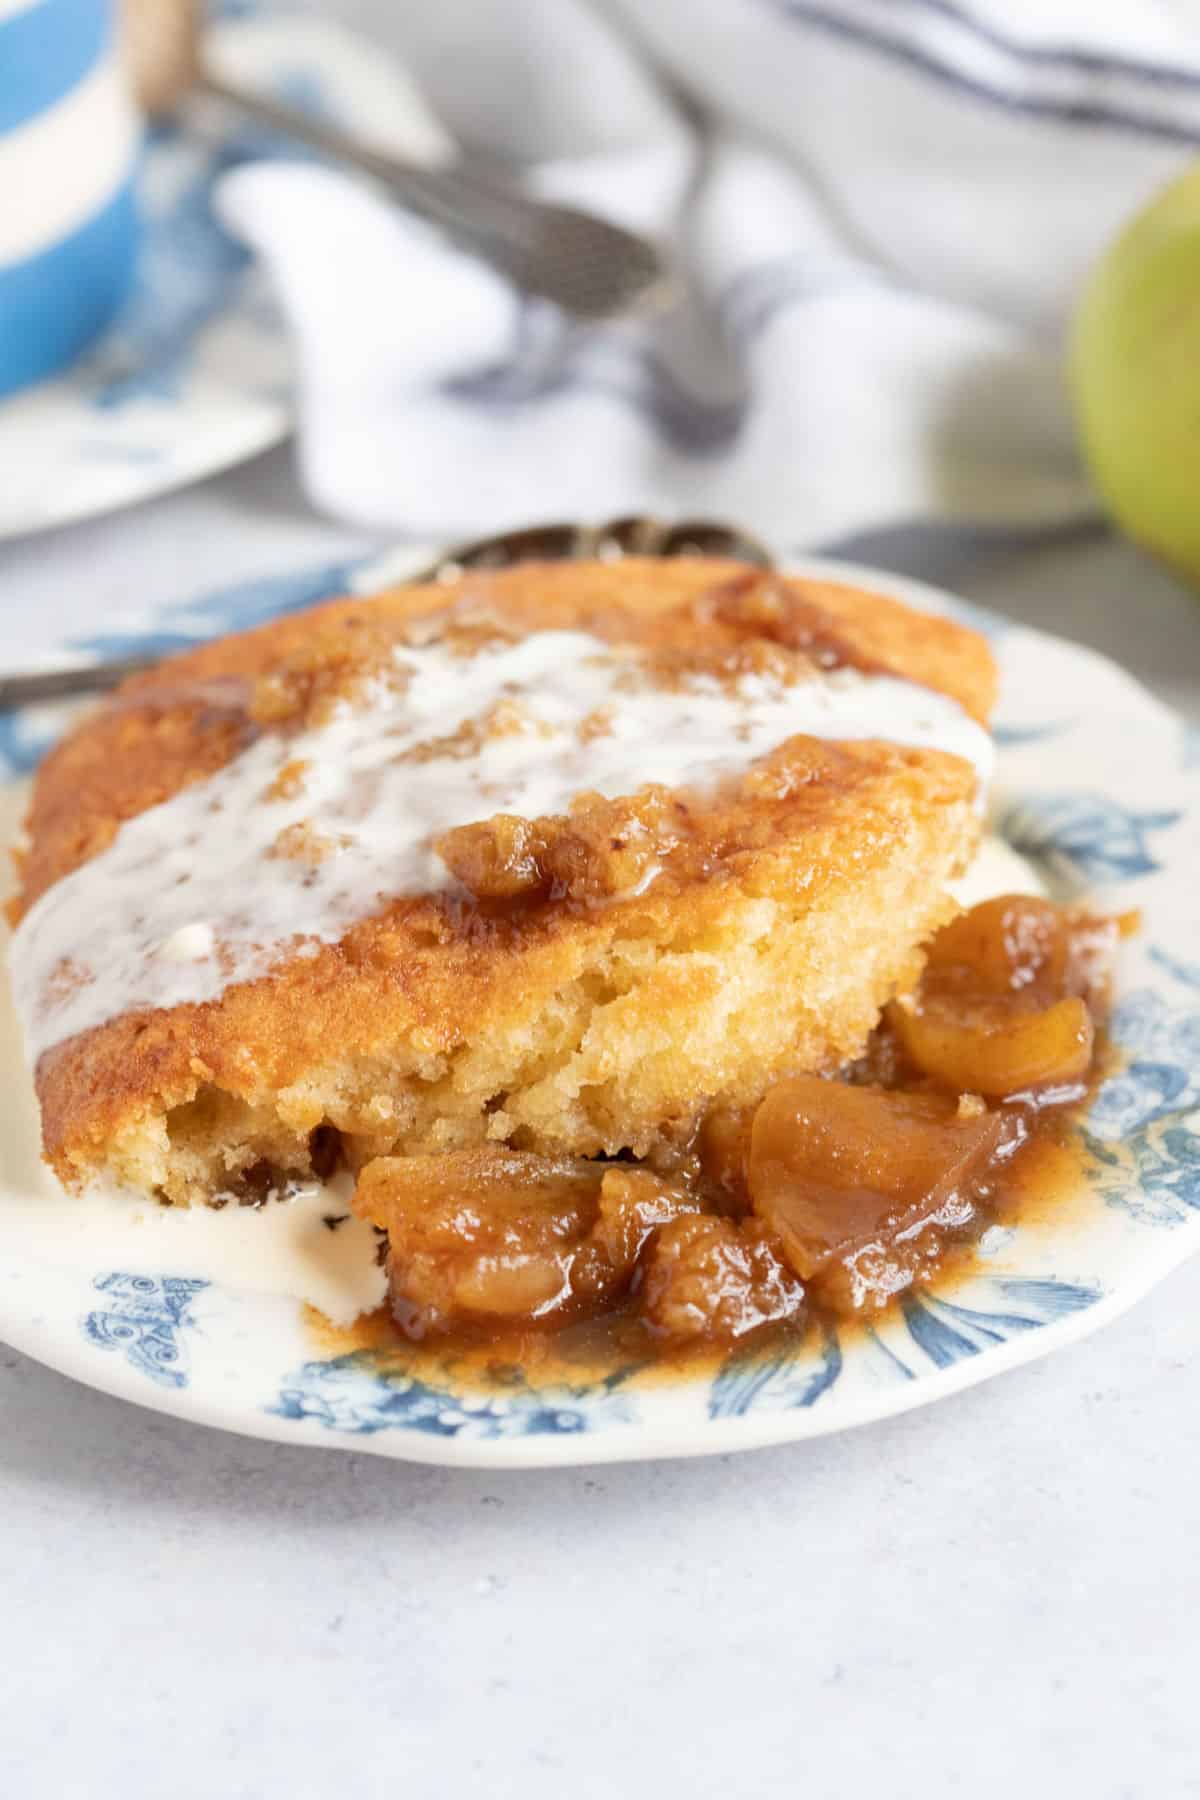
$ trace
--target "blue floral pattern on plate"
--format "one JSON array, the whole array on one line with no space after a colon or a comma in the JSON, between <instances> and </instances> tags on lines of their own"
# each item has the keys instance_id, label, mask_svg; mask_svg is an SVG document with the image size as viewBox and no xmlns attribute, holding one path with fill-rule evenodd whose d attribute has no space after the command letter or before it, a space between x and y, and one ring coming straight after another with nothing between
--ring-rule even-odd
<instances>
[{"instance_id":1,"label":"blue floral pattern on plate","mask_svg":"<svg viewBox=\"0 0 1200 1800\"><path fill-rule=\"evenodd\" d=\"M1003 749L1045 742L1057 736L1069 728L1069 721L1053 720L1027 724L1010 723L998 718L993 725L993 737L998 748Z\"/></svg>"},{"instance_id":2,"label":"blue floral pattern on plate","mask_svg":"<svg viewBox=\"0 0 1200 1800\"><path fill-rule=\"evenodd\" d=\"M369 1435L395 1428L446 1438L491 1438L544 1435L567 1436L632 1422L637 1413L630 1399L619 1391L620 1376L584 1387L531 1390L522 1384L497 1388L485 1394L457 1392L436 1386L406 1371L389 1371L372 1352L360 1352L331 1360L307 1362L285 1379L277 1402L269 1409L287 1420L307 1419L343 1433Z\"/></svg>"},{"instance_id":3,"label":"blue floral pattern on plate","mask_svg":"<svg viewBox=\"0 0 1200 1800\"><path fill-rule=\"evenodd\" d=\"M1082 791L1024 793L1007 808L1000 821L1000 832L1016 850L1084 886L1152 873L1162 866L1151 852L1151 836L1176 824L1182 814L1177 810L1133 810L1103 795Z\"/></svg>"},{"instance_id":4,"label":"blue floral pattern on plate","mask_svg":"<svg viewBox=\"0 0 1200 1800\"><path fill-rule=\"evenodd\" d=\"M752 1352L732 1355L713 1381L708 1402L710 1417L738 1417L759 1409L790 1410L811 1408L829 1394L844 1374L860 1335L868 1337L877 1356L877 1367L884 1379L901 1383L918 1380L921 1366L943 1369L1086 1308L1101 1297L1098 1289L1060 1281L1011 1279L992 1282L988 1307L961 1305L933 1294L909 1295L886 1327L860 1326L841 1333L827 1327L817 1348L802 1354L783 1350L766 1357Z\"/></svg>"},{"instance_id":5,"label":"blue floral pattern on plate","mask_svg":"<svg viewBox=\"0 0 1200 1800\"><path fill-rule=\"evenodd\" d=\"M958 1304L935 1294L909 1294L900 1307L904 1325L916 1348L937 1367L942 1369L1090 1306L1101 1297L1098 1289L1068 1282L1018 1279L996 1282L996 1310Z\"/></svg>"},{"instance_id":6,"label":"blue floral pattern on plate","mask_svg":"<svg viewBox=\"0 0 1200 1800\"><path fill-rule=\"evenodd\" d=\"M189 1310L193 1297L209 1285L206 1281L115 1272L94 1278L93 1287L106 1298L104 1305L88 1313L81 1324L85 1337L99 1349L121 1351L132 1366L160 1386L182 1389L188 1384L186 1349L182 1333L195 1324Z\"/></svg>"},{"instance_id":7,"label":"blue floral pattern on plate","mask_svg":"<svg viewBox=\"0 0 1200 1800\"><path fill-rule=\"evenodd\" d=\"M1113 1033L1128 1058L1124 1067L1101 1086L1088 1121L1088 1143L1096 1164L1096 1190L1108 1203L1125 1209L1142 1222L1160 1227L1178 1225L1200 1210L1200 1006L1173 1007L1155 990L1142 990L1123 998L1113 1017Z\"/></svg>"}]
</instances>

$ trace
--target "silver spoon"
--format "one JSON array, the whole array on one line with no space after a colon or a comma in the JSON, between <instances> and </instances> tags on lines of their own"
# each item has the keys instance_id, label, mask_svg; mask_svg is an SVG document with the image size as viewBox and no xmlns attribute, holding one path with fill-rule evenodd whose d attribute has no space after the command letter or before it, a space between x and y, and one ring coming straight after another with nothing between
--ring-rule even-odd
<instances>
[{"instance_id":1,"label":"silver spoon","mask_svg":"<svg viewBox=\"0 0 1200 1800\"><path fill-rule=\"evenodd\" d=\"M458 545L406 581L414 583L436 580L450 584L467 571L498 568L529 560L596 559L617 562L625 555L670 556L696 554L723 556L769 568L773 559L765 546L748 534L719 522L700 520L667 523L648 516L628 516L597 525L555 524L526 528ZM104 662L45 669L0 677L0 710L109 690L129 676L159 663L161 656L132 656Z\"/></svg>"}]
</instances>

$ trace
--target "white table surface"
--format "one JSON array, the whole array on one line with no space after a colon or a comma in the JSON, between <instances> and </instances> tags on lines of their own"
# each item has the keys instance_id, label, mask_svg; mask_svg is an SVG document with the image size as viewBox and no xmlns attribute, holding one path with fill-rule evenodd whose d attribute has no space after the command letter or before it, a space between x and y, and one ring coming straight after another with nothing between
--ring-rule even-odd
<instances>
[{"instance_id":1,"label":"white table surface","mask_svg":"<svg viewBox=\"0 0 1200 1800\"><path fill-rule=\"evenodd\" d=\"M1197 1495L1200 1472L1200 1261L1098 1337L933 1407L842 1437L734 1458L508 1476L432 1470L330 1451L301 1451L193 1428L87 1391L0 1346L0 1795L17 1800L260 1800L261 1796L442 1797L775 1796L1085 1795L1101 1800L1200 1794ZM64 633L145 593L181 601L227 580L321 561L362 544L305 512L283 451L243 470L135 512L0 549L0 664L34 659ZM850 549L1115 653L1169 700L1200 719L1200 604L1124 547L1097 533L1037 549L995 548L901 534Z\"/></svg>"}]
</instances>

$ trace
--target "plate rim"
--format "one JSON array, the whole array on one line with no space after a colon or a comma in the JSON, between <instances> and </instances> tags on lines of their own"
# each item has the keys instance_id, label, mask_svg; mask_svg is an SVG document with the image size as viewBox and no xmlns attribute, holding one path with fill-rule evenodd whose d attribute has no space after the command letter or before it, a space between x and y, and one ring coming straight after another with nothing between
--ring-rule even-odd
<instances>
[{"instance_id":1,"label":"plate rim","mask_svg":"<svg viewBox=\"0 0 1200 1800\"><path fill-rule=\"evenodd\" d=\"M0 1341L71 1381L128 1404L204 1428L302 1449L338 1450L420 1465L494 1470L595 1466L733 1454L816 1440L890 1420L987 1382L1081 1342L1134 1308L1200 1249L1200 1221L1197 1217L1164 1240L1163 1251L1139 1264L1137 1278L1079 1311L940 1370L924 1373L912 1383L876 1392L876 1403L831 1421L815 1408L781 1409L669 1427L627 1423L571 1436L432 1437L414 1429L362 1434L305 1420L301 1427L261 1408L247 1413L205 1398L188 1406L172 1404L173 1397L190 1391L143 1387L123 1362L86 1358L78 1330L68 1342L79 1357L58 1355L58 1340L44 1348L37 1328L14 1332L0 1301ZM1166 1255L1166 1246L1178 1244L1181 1231L1193 1240L1183 1254Z\"/></svg>"}]
</instances>

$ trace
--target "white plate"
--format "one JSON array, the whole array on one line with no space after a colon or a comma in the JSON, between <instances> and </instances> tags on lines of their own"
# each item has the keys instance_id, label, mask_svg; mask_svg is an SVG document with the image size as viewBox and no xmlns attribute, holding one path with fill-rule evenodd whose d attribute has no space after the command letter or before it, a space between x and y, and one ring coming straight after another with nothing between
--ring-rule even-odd
<instances>
[{"instance_id":1,"label":"white plate","mask_svg":"<svg viewBox=\"0 0 1200 1800\"><path fill-rule=\"evenodd\" d=\"M186 129L160 125L149 134L137 183L143 235L133 294L112 329L88 356L61 375L0 401L0 539L73 522L135 503L226 469L280 441L292 427L291 355L280 314L249 254L217 223L213 192L226 171L258 156L294 154L289 143L210 104L192 103ZM416 161L433 162L449 152L450 143L403 71L330 21L249 14L209 27L205 55L226 77L357 132Z\"/></svg>"},{"instance_id":2,"label":"white plate","mask_svg":"<svg viewBox=\"0 0 1200 1800\"><path fill-rule=\"evenodd\" d=\"M133 292L115 325L92 353L60 375L0 402L0 539L65 524L125 506L216 472L279 442L291 427L289 359L280 319L246 253L218 226L211 209L213 187L223 171L255 142L248 132L213 146L190 134L167 128L150 135L137 183L144 232Z\"/></svg>"},{"instance_id":3,"label":"white plate","mask_svg":"<svg viewBox=\"0 0 1200 1800\"><path fill-rule=\"evenodd\" d=\"M971 613L991 634L1001 666L999 827L1061 893L1085 888L1107 906L1141 908L1144 930L1123 956L1114 1029L1126 1066L1102 1087L1088 1122L1087 1181L1052 1212L985 1236L972 1274L911 1299L874 1330L856 1330L769 1360L732 1354L713 1375L657 1386L626 1370L605 1381L540 1389L521 1380L482 1395L444 1375L435 1381L383 1370L370 1353L323 1354L305 1322L300 1294L257 1290L254 1260L220 1280L187 1259L186 1238L157 1231L38 1229L62 1203L40 1198L29 1081L14 1080L8 1133L0 1151L0 1334L19 1349L88 1384L152 1408L263 1438L439 1463L524 1466L722 1452L829 1433L920 1405L1084 1336L1141 1296L1200 1243L1200 961L1195 900L1200 859L1195 743L1175 719L1113 663L1059 640ZM251 624L269 612L353 585L367 592L386 572L379 562L264 588L243 588L160 623L158 644ZM838 563L809 562L798 572L872 585L928 610L963 611L953 600L919 584ZM46 710L10 722L0 742L13 770L26 766L54 730Z\"/></svg>"}]
</instances>

